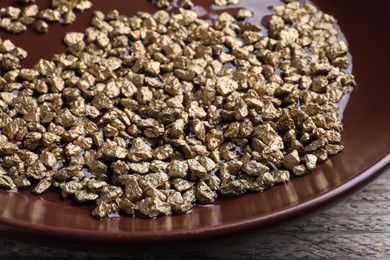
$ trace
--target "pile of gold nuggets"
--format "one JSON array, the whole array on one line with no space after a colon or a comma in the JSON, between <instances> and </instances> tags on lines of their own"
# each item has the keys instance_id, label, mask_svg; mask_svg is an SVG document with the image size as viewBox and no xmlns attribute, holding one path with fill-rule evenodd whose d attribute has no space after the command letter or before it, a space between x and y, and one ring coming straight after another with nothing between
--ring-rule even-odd
<instances>
[{"instance_id":1,"label":"pile of gold nuggets","mask_svg":"<svg viewBox=\"0 0 390 260\"><path fill-rule=\"evenodd\" d=\"M263 32L255 25L244 20L252 15L251 11L242 8L235 16L225 12L211 22L199 18L190 0L183 0L173 15L162 9L152 14L139 11L134 17L123 16L116 9L106 14L95 10L89 27L83 32L70 32L65 35L66 53L57 54L50 60L42 59L31 68L21 68L20 61L26 58L27 52L5 39L0 41L0 187L7 189L21 189L32 187L33 194L41 194L51 189L60 191L64 198L70 198L80 203L96 203L92 215L99 219L118 213L152 218L160 215L181 214L190 211L196 204L212 204L218 196L236 196L249 192L262 191L276 184L288 182L291 178L309 173L321 162L343 150L341 139L342 124L338 118L338 103L354 83L354 76L344 71L348 67L347 46L339 37L334 18L311 5L297 1L287 1L274 8L267 32ZM71 24L75 19L74 9L81 10L91 7L92 1L69 1L53 0L53 8L39 11L35 4L28 5L23 11L10 7L0 9L0 27L12 32L21 32L30 24L38 24L39 31L47 31L46 19ZM239 1L215 0L218 5L235 4ZM166 7L172 1L160 0L155 3L160 7Z\"/></svg>"}]
</instances>

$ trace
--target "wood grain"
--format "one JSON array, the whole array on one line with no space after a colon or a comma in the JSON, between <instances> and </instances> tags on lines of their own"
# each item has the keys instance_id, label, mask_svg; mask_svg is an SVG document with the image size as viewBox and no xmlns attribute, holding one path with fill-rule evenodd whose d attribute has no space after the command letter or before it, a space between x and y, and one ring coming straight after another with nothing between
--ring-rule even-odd
<instances>
[{"instance_id":1,"label":"wood grain","mask_svg":"<svg viewBox=\"0 0 390 260\"><path fill-rule=\"evenodd\" d=\"M253 239L226 243L200 251L196 249L184 252L178 251L170 253L144 255L140 254L124 255L108 255L66 251L43 247L38 247L0 238L0 259L31 258L56 258L91 259L166 259L183 259L187 258L202 259L256 259L329 258L343 259L352 258L377 258L390 259L390 169L362 191L352 197L348 200L318 215L303 220L293 225L287 227L275 233L260 235Z\"/></svg>"}]
</instances>

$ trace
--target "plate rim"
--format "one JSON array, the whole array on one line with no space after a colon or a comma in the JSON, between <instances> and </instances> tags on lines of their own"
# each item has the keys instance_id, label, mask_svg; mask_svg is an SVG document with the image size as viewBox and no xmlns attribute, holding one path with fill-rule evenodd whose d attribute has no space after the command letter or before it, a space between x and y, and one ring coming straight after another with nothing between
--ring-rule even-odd
<instances>
[{"instance_id":1,"label":"plate rim","mask_svg":"<svg viewBox=\"0 0 390 260\"><path fill-rule=\"evenodd\" d=\"M34 240L38 240L45 241L55 236L57 240L78 240L82 241L87 239L93 235L95 242L104 242L109 240L111 242L126 243L130 242L140 244L149 243L169 242L183 240L199 239L209 237L219 237L223 235L243 232L244 233L253 230L260 231L260 229L266 227L264 231L270 229L281 220L285 223L293 220L309 213L317 213L332 205L347 199L355 193L365 187L388 169L390 168L390 151L373 164L361 172L340 184L317 196L287 207L276 210L268 214L244 219L239 221L235 221L218 225L191 229L184 229L169 231L119 231L114 232L85 230L66 228L61 228L18 220L10 220L0 216L0 233L3 237L16 238L21 236L25 238L34 233Z\"/></svg>"}]
</instances>

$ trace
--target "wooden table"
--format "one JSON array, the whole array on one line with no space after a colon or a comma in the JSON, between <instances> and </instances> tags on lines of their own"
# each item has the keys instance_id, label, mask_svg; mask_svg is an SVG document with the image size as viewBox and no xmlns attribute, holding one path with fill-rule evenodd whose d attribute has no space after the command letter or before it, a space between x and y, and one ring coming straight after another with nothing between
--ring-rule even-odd
<instances>
[{"instance_id":1,"label":"wooden table","mask_svg":"<svg viewBox=\"0 0 390 260\"><path fill-rule=\"evenodd\" d=\"M202 259L207 258L240 259L267 259L318 258L332 258L336 259L357 258L368 258L372 257L390 259L390 169L362 191L356 194L348 200L334 207L315 216L302 220L294 225L289 226L275 233L259 235L251 240L244 240L240 243L227 243L217 247L211 247L206 251L199 252L195 248L193 251L143 255L139 254L126 255L108 255L66 251L42 247L38 247L0 238L0 259L11 259L29 257L28 259L36 257L52 258L95 259L109 259L117 257L131 259L142 259L147 256L153 259L163 259L167 258L181 259L191 257Z\"/></svg>"}]
</instances>

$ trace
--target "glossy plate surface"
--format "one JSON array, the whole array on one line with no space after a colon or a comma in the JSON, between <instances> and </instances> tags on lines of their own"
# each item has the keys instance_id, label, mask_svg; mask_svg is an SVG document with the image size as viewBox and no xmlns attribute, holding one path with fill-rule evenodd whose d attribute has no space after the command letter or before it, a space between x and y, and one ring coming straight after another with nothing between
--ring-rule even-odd
<instances>
[{"instance_id":1,"label":"glossy plate surface","mask_svg":"<svg viewBox=\"0 0 390 260\"><path fill-rule=\"evenodd\" d=\"M90 215L91 206L73 205L70 201L61 199L58 193L50 192L40 196L31 195L29 191L22 191L15 193L0 190L0 235L20 240L55 246L91 250L111 251L115 248L124 251L130 251L143 246L160 245L174 241L185 241L193 239L207 240L214 237L234 237L237 233L253 230L260 232L334 203L347 197L367 184L390 165L390 82L389 78L390 42L390 19L388 19L389 1L377 0L368 1L364 0L351 1L343 0L314 0L314 4L322 10L336 17L338 23L348 42L353 61L353 72L359 85L354 88L343 116L344 129L343 134L344 151L318 166L316 170L310 174L293 180L287 184L274 187L261 193L253 193L231 199L218 199L214 205L209 207L195 207L191 213L177 216L161 217L153 220L129 217L108 218L98 221L93 219ZM30 30L18 36L1 33L3 39L10 38L15 44L24 48L29 52L30 57L23 65L28 67L35 63L40 57L50 59L53 54L65 51L60 41L66 31L83 31L87 26L92 10L79 14L75 25L64 27L58 24L51 25L47 35L37 35ZM140 10L152 12L154 8L152 4L145 0L130 1L126 0L96 0L93 9L105 11L116 9L127 15L131 15ZM260 15L271 13L266 7L279 1L241 0L242 3L258 13L256 22L260 22ZM199 0L194 2L206 8L210 8L211 0ZM17 1L2 0L0 6L6 6ZM40 0L39 4L48 5L49 1ZM208 14L217 12L209 9Z\"/></svg>"}]
</instances>

